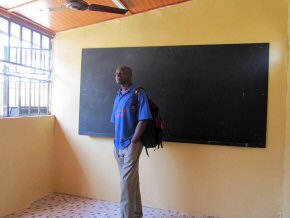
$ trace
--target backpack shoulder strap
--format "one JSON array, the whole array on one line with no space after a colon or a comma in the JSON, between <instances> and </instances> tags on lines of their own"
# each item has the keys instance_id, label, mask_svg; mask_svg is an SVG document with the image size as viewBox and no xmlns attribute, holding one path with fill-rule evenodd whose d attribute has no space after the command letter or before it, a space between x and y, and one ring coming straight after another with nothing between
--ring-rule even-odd
<instances>
[{"instance_id":1,"label":"backpack shoulder strap","mask_svg":"<svg viewBox=\"0 0 290 218\"><path fill-rule=\"evenodd\" d=\"M145 93L146 93L145 89L142 87L136 87L134 93L134 97L135 101L137 104L138 106L138 98L139 92L141 89L145 91ZM147 97L147 94L146 95Z\"/></svg>"},{"instance_id":2,"label":"backpack shoulder strap","mask_svg":"<svg viewBox=\"0 0 290 218\"><path fill-rule=\"evenodd\" d=\"M136 93L137 95L142 88L145 92L145 89L144 88L140 86L141 87L136 87L135 90L135 95Z\"/></svg>"}]
</instances>

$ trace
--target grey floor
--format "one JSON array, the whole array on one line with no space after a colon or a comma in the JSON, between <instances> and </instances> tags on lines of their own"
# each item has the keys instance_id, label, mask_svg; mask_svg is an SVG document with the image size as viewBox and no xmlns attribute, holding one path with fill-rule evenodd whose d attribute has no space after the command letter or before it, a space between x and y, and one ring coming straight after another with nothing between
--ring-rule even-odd
<instances>
[{"instance_id":1,"label":"grey floor","mask_svg":"<svg viewBox=\"0 0 290 218\"><path fill-rule=\"evenodd\" d=\"M6 218L19 218L17 217L26 218L38 217L45 218L69 217L72 218L119 218L119 207L118 203L79 197L64 194L54 193L39 200L32 203L29 207L22 210L16 212L5 217ZM195 216L191 214L176 211L160 209L155 208L143 207L144 218L218 218L211 216Z\"/></svg>"}]
</instances>

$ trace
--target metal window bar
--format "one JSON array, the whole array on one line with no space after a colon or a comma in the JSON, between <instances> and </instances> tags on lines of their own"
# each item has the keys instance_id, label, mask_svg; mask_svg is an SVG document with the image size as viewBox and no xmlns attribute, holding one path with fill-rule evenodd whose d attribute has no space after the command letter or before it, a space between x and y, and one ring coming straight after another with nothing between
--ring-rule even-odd
<instances>
[{"instance_id":1,"label":"metal window bar","mask_svg":"<svg viewBox=\"0 0 290 218\"><path fill-rule=\"evenodd\" d=\"M40 35L40 50L39 54L40 52L39 58L40 56L39 64L39 68L43 68L42 65L42 51L43 53L42 44L42 35Z\"/></svg>"},{"instance_id":2,"label":"metal window bar","mask_svg":"<svg viewBox=\"0 0 290 218\"><path fill-rule=\"evenodd\" d=\"M25 46L30 45L24 49L23 28L20 24L20 37L11 36L11 21L8 20L8 44L4 51L4 60L0 60L0 65L4 67L0 73L3 77L2 86L3 93L2 97L3 101L0 106L2 107L2 114L5 116L13 116L13 112L18 111L17 115L29 115L50 114L51 82L50 83L51 74L52 58L51 47L51 39L49 39L49 49L43 49L42 40L43 34L40 33L40 48L34 48L34 31L31 30L31 40L24 42L28 42ZM13 40L19 40L19 47L11 46ZM14 79L18 77L18 80ZM45 79L38 79L43 78Z\"/></svg>"},{"instance_id":3,"label":"metal window bar","mask_svg":"<svg viewBox=\"0 0 290 218\"><path fill-rule=\"evenodd\" d=\"M39 70L43 71L44 72L50 73L50 69L46 69L45 65L44 65L38 62L45 60L45 59L50 57L50 50L48 49L30 48L10 47L10 49L7 49L7 52L11 53L11 50L15 55L15 62L13 61L7 60L0 60L2 62L14 64L19 66L28 67L32 69ZM27 63L28 61L27 62L28 55L27 57L26 53L30 52L28 51L31 50L32 54L31 58L32 60L29 66ZM18 56L19 52L21 54L23 53L19 51L25 51L25 59L21 57L19 61ZM9 57L10 59L10 55L6 55Z\"/></svg>"},{"instance_id":4,"label":"metal window bar","mask_svg":"<svg viewBox=\"0 0 290 218\"><path fill-rule=\"evenodd\" d=\"M49 114L49 102L45 102L44 104L41 104L41 96L48 96L50 91L50 85L51 85L50 81L43 80L31 78L24 78L26 77L7 75L1 74L4 78L4 87L6 95L4 99L4 106L3 110L8 110L4 116L21 116L38 115ZM23 99L27 99L28 94L29 104L28 107ZM43 85L47 88L42 90ZM26 89L27 86L29 86L29 90Z\"/></svg>"},{"instance_id":5,"label":"metal window bar","mask_svg":"<svg viewBox=\"0 0 290 218\"><path fill-rule=\"evenodd\" d=\"M8 22L8 48L10 48L11 44L11 22ZM7 54L8 52L7 56L7 60L10 61L10 49L8 49Z\"/></svg>"},{"instance_id":6,"label":"metal window bar","mask_svg":"<svg viewBox=\"0 0 290 218\"><path fill-rule=\"evenodd\" d=\"M28 84L24 83L24 97L25 95L24 100L24 105L26 108L27 105L27 101L26 103L27 97L26 99L27 89L26 91L27 87L27 85Z\"/></svg>"},{"instance_id":7,"label":"metal window bar","mask_svg":"<svg viewBox=\"0 0 290 218\"><path fill-rule=\"evenodd\" d=\"M19 76L18 80L19 78L18 83L18 103L19 111L21 111L21 79Z\"/></svg>"},{"instance_id":8,"label":"metal window bar","mask_svg":"<svg viewBox=\"0 0 290 218\"><path fill-rule=\"evenodd\" d=\"M8 116L9 114L9 80L7 76L5 76L4 79L4 106L3 104L4 108L4 116Z\"/></svg>"},{"instance_id":9,"label":"metal window bar","mask_svg":"<svg viewBox=\"0 0 290 218\"><path fill-rule=\"evenodd\" d=\"M29 80L29 102L28 115L31 116L31 80Z\"/></svg>"},{"instance_id":10,"label":"metal window bar","mask_svg":"<svg viewBox=\"0 0 290 218\"><path fill-rule=\"evenodd\" d=\"M51 87L49 83L46 84L48 92L47 93L47 99L46 103L47 109L47 113L50 113L50 103L51 91Z\"/></svg>"},{"instance_id":11,"label":"metal window bar","mask_svg":"<svg viewBox=\"0 0 290 218\"><path fill-rule=\"evenodd\" d=\"M41 82L39 82L38 85L38 115L40 115L40 106L41 92Z\"/></svg>"},{"instance_id":12,"label":"metal window bar","mask_svg":"<svg viewBox=\"0 0 290 218\"><path fill-rule=\"evenodd\" d=\"M31 39L30 46L31 51L30 52L30 65L32 68L32 61L33 57L32 59L33 53L33 49L32 51L33 46L32 42L33 44L33 31L31 31L30 34L31 34L31 38L29 39Z\"/></svg>"},{"instance_id":13,"label":"metal window bar","mask_svg":"<svg viewBox=\"0 0 290 218\"><path fill-rule=\"evenodd\" d=\"M36 104L36 84L35 83L31 83L33 84L33 106L32 106L33 108Z\"/></svg>"},{"instance_id":14,"label":"metal window bar","mask_svg":"<svg viewBox=\"0 0 290 218\"><path fill-rule=\"evenodd\" d=\"M22 54L23 40L22 42L23 34L23 27L20 27L20 40L19 38L20 42L20 55L19 53L20 57L18 58L20 58L19 63L23 64L22 63Z\"/></svg>"},{"instance_id":15,"label":"metal window bar","mask_svg":"<svg viewBox=\"0 0 290 218\"><path fill-rule=\"evenodd\" d=\"M38 70L43 72L43 74L50 74L50 70L43 69L39 68L31 67L26 65L20 64L13 62L2 60L0 60L0 62L6 63L8 64L12 64L16 66L21 66L27 68L33 69L34 70ZM34 74L38 74L40 73L36 73Z\"/></svg>"}]
</instances>

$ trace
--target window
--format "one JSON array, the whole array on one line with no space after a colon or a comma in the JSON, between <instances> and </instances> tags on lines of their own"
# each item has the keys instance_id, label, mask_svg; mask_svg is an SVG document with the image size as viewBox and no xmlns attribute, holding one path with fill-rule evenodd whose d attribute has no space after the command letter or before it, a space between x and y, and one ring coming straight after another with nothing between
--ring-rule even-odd
<instances>
[{"instance_id":1,"label":"window","mask_svg":"<svg viewBox=\"0 0 290 218\"><path fill-rule=\"evenodd\" d=\"M50 114L50 100L51 78L51 37L13 22L5 18L0 17L0 116L30 116Z\"/></svg>"}]
</instances>

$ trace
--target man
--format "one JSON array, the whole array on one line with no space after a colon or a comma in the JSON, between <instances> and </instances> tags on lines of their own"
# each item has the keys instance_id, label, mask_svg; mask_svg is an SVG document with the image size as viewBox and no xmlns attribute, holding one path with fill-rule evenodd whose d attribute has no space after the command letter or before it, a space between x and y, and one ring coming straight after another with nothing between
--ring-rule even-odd
<instances>
[{"instance_id":1,"label":"man","mask_svg":"<svg viewBox=\"0 0 290 218\"><path fill-rule=\"evenodd\" d=\"M136 102L134 95L135 87L132 83L132 71L130 67L124 66L120 66L116 69L115 76L115 80L121 87L117 94L112 113L111 122L115 124L114 154L118 164L121 180L121 197L120 202L121 218L139 218L143 217L142 207L139 183L139 158L143 148L143 144L141 143L140 138L146 126L147 120L152 118L146 93L141 88L138 95L138 102Z\"/></svg>"}]
</instances>

